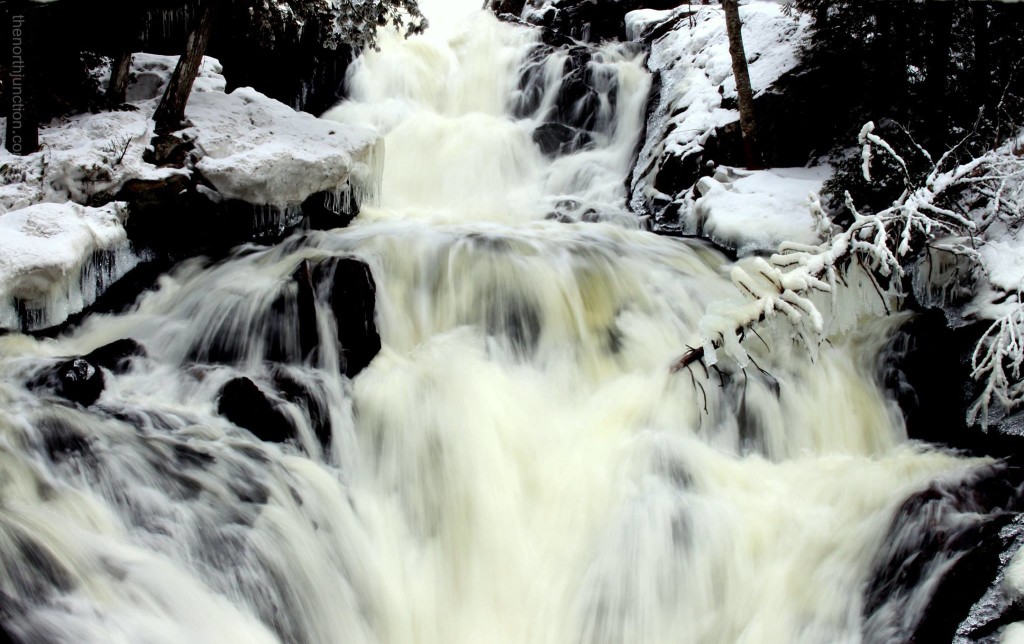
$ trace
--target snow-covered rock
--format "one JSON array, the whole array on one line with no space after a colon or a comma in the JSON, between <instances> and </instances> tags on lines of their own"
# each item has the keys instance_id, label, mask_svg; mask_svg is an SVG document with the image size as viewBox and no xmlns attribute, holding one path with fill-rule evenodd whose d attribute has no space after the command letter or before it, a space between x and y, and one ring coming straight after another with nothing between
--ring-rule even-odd
<instances>
[{"instance_id":1,"label":"snow-covered rock","mask_svg":"<svg viewBox=\"0 0 1024 644\"><path fill-rule=\"evenodd\" d=\"M720 167L714 177L704 177L696 184L700 196L684 218L687 230L697 232L723 246L734 248L741 254L753 251L774 251L783 240L812 245L820 241L810 207L811 195L820 192L822 185L831 173L831 167L824 166L815 168L783 168L760 171L749 171Z\"/></svg>"},{"instance_id":2,"label":"snow-covered rock","mask_svg":"<svg viewBox=\"0 0 1024 644\"><path fill-rule=\"evenodd\" d=\"M320 119L292 109L249 88L238 88L230 94L207 92L196 95L187 106L186 117L194 124L183 133L196 140L200 158L195 167L226 198L285 209L299 205L312 194L319 192L341 193L353 173L359 182L370 182L379 138L372 130Z\"/></svg>"},{"instance_id":3,"label":"snow-covered rock","mask_svg":"<svg viewBox=\"0 0 1024 644\"><path fill-rule=\"evenodd\" d=\"M351 210L352 199L373 191L380 178L380 138L370 130L315 118L244 87L225 95L226 83L218 60L205 58L185 112L190 124L177 135L195 146L179 166L159 167L150 162L154 132L153 114L176 65L177 57L141 53L133 55L132 80L128 93L131 109L67 116L40 129L41 151L21 158L0 150L0 329L37 329L57 325L93 302L100 293L139 262L124 231L125 209L120 206L89 207L143 195L146 185L165 190L167 186L181 186L200 201L230 202L233 219L210 226L222 237L234 239L222 229L233 226L243 208L251 208L252 218L291 225L302 219L301 203L316 193L330 193L341 210ZM212 218L220 212L216 207L194 210ZM265 233L249 221L238 242L250 231ZM201 238L204 224L199 222L189 234Z\"/></svg>"},{"instance_id":4,"label":"snow-covered rock","mask_svg":"<svg viewBox=\"0 0 1024 644\"><path fill-rule=\"evenodd\" d=\"M626 15L628 34L643 41L652 38L648 68L660 77L660 90L652 99L647 134L632 180L632 206L636 212L658 214L679 197L681 191L688 189L702 170L702 154L717 131L738 121L738 111L733 107L736 97L724 17L719 6L685 7L667 11L638 10ZM787 16L777 2L754 1L740 7L750 75L756 99L763 96L780 78L798 66L802 47L808 36L811 21L804 15Z\"/></svg>"},{"instance_id":5,"label":"snow-covered rock","mask_svg":"<svg viewBox=\"0 0 1024 644\"><path fill-rule=\"evenodd\" d=\"M138 264L139 259L131 250L123 224L125 216L124 204L113 203L96 209L67 202L37 204L0 216L0 328L34 330L59 324L92 303L104 290Z\"/></svg>"},{"instance_id":6,"label":"snow-covered rock","mask_svg":"<svg viewBox=\"0 0 1024 644\"><path fill-rule=\"evenodd\" d=\"M134 79L129 88L132 110L79 114L59 119L40 129L40 151L24 157L15 156L3 150L0 156L0 213L43 202L58 203L68 201L83 204L110 201L125 183L133 179L159 181L176 174L188 174L187 170L176 168L157 168L143 159L154 133L154 126L151 117L177 62L177 57L138 53L133 56L132 72ZM224 92L225 82L220 64L215 59L205 58L195 84L193 98L207 92Z\"/></svg>"}]
</instances>

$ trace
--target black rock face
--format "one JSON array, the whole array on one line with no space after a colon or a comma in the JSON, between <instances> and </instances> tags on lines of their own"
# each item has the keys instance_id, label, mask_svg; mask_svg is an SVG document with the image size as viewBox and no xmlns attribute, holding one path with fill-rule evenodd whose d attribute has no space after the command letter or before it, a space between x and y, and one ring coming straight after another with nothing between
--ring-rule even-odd
<instances>
[{"instance_id":1,"label":"black rock face","mask_svg":"<svg viewBox=\"0 0 1024 644\"><path fill-rule=\"evenodd\" d=\"M1019 467L1000 465L981 470L960 482L938 483L908 499L897 513L865 591L865 642L881 644L895 641L925 643L951 641L973 606L991 586L1003 564L1000 557L1011 543L1003 530L1024 507L1020 492L1024 474Z\"/></svg>"},{"instance_id":2,"label":"black rock face","mask_svg":"<svg viewBox=\"0 0 1024 644\"><path fill-rule=\"evenodd\" d=\"M564 0L556 7L550 7L542 14L531 19L534 24L558 31L577 40L594 43L611 40L626 40L625 15L631 11L643 8L662 10L675 8L680 4L673 0ZM501 7L514 3L498 2ZM496 13L502 12L495 8Z\"/></svg>"}]
</instances>

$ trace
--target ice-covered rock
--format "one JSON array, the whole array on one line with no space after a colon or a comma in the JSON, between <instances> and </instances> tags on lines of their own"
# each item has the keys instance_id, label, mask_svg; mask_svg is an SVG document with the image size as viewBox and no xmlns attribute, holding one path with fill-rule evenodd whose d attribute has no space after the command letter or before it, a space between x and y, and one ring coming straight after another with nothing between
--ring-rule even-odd
<instances>
[{"instance_id":1,"label":"ice-covered rock","mask_svg":"<svg viewBox=\"0 0 1024 644\"><path fill-rule=\"evenodd\" d=\"M104 290L138 264L139 259L131 250L123 224L125 213L124 204L114 203L96 209L72 203L43 203L0 215L0 329L31 331L58 325L93 302Z\"/></svg>"},{"instance_id":2,"label":"ice-covered rock","mask_svg":"<svg viewBox=\"0 0 1024 644\"><path fill-rule=\"evenodd\" d=\"M184 133L196 140L200 158L195 167L224 197L284 209L301 205L308 197L317 192L340 193L351 178L364 183L372 181L374 158L379 137L372 130L326 121L292 109L249 88L240 88L229 94L208 92L195 95L188 105L186 116L194 125Z\"/></svg>"}]
</instances>

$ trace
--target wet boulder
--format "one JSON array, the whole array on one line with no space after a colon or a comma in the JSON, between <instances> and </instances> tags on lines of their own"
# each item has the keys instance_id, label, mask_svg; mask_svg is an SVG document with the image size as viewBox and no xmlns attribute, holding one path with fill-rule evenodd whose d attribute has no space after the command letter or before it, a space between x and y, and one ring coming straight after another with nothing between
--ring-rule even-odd
<instances>
[{"instance_id":1,"label":"wet boulder","mask_svg":"<svg viewBox=\"0 0 1024 644\"><path fill-rule=\"evenodd\" d=\"M317 265L313 271L313 281L317 286L319 298L328 302L335 317L342 370L348 377L353 377L363 370L381 350L381 340L375 323L376 301L376 285L370 269L365 263L353 258L330 258Z\"/></svg>"},{"instance_id":2,"label":"wet boulder","mask_svg":"<svg viewBox=\"0 0 1024 644\"><path fill-rule=\"evenodd\" d=\"M588 132L557 123L546 123L537 127L531 137L545 155L553 157L571 154L589 145L592 141L592 137Z\"/></svg>"},{"instance_id":3,"label":"wet boulder","mask_svg":"<svg viewBox=\"0 0 1024 644\"><path fill-rule=\"evenodd\" d=\"M267 442L282 443L294 438L294 431L292 425L266 394L250 378L241 377L230 380L221 390L218 400L218 413L234 424L249 431L260 440Z\"/></svg>"},{"instance_id":4,"label":"wet boulder","mask_svg":"<svg viewBox=\"0 0 1024 644\"><path fill-rule=\"evenodd\" d=\"M303 260L288 278L283 279L272 296L260 302L260 306L251 308L251 302L233 302L233 309L225 314L203 334L197 337L189 353L190 360L202 363L239 364L253 357L277 363L299 364L314 358L320 343L317 319L316 297L309 263ZM240 325L244 325L246 332L239 332Z\"/></svg>"},{"instance_id":5,"label":"wet boulder","mask_svg":"<svg viewBox=\"0 0 1024 644\"><path fill-rule=\"evenodd\" d=\"M273 371L273 383L277 391L284 400L300 408L306 416L312 429L318 441L323 448L327 449L331 440L331 427L329 410L321 392L307 380L300 379L286 369L279 367Z\"/></svg>"},{"instance_id":6,"label":"wet boulder","mask_svg":"<svg viewBox=\"0 0 1024 644\"><path fill-rule=\"evenodd\" d=\"M100 397L105 387L104 368L114 374L123 374L130 368L132 360L146 356L146 351L142 345L132 339L122 339L99 348L83 356L69 359L45 370L28 383L29 387L35 389L47 389L59 396L87 407L93 405Z\"/></svg>"},{"instance_id":7,"label":"wet boulder","mask_svg":"<svg viewBox=\"0 0 1024 644\"><path fill-rule=\"evenodd\" d=\"M58 396L87 407L95 403L101 395L105 386L105 378L100 368L83 358L74 358L58 365L49 373L46 382Z\"/></svg>"}]
</instances>

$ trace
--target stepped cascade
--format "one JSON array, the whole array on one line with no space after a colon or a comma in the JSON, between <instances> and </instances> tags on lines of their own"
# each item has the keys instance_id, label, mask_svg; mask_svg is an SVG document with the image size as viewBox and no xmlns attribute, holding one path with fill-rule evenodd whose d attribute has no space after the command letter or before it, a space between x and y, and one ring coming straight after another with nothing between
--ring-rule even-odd
<instances>
[{"instance_id":1,"label":"stepped cascade","mask_svg":"<svg viewBox=\"0 0 1024 644\"><path fill-rule=\"evenodd\" d=\"M595 47L586 54L547 51L536 30L499 21L471 0L424 6L434 26L420 37L382 36L380 51L365 52L350 74L350 97L324 117L373 127L385 137L371 204L344 230L302 232L273 247L242 246L224 260L185 260L123 314L95 314L58 339L0 336L0 595L8 628L31 641L105 642L620 643L782 644L887 641L915 596L870 603L864 593L891 544L892 524L905 501L930 486L972 477L993 465L909 443L899 410L878 381L877 360L900 318L858 322L866 307L880 306L871 284L851 282L828 307L831 338L812 354L782 324L749 345L755 364L671 372L709 307L741 296L727 275L734 261L700 241L663 238L646 231L627 209L627 177L639 146L650 83L642 53L620 43Z\"/></svg>"}]
</instances>

